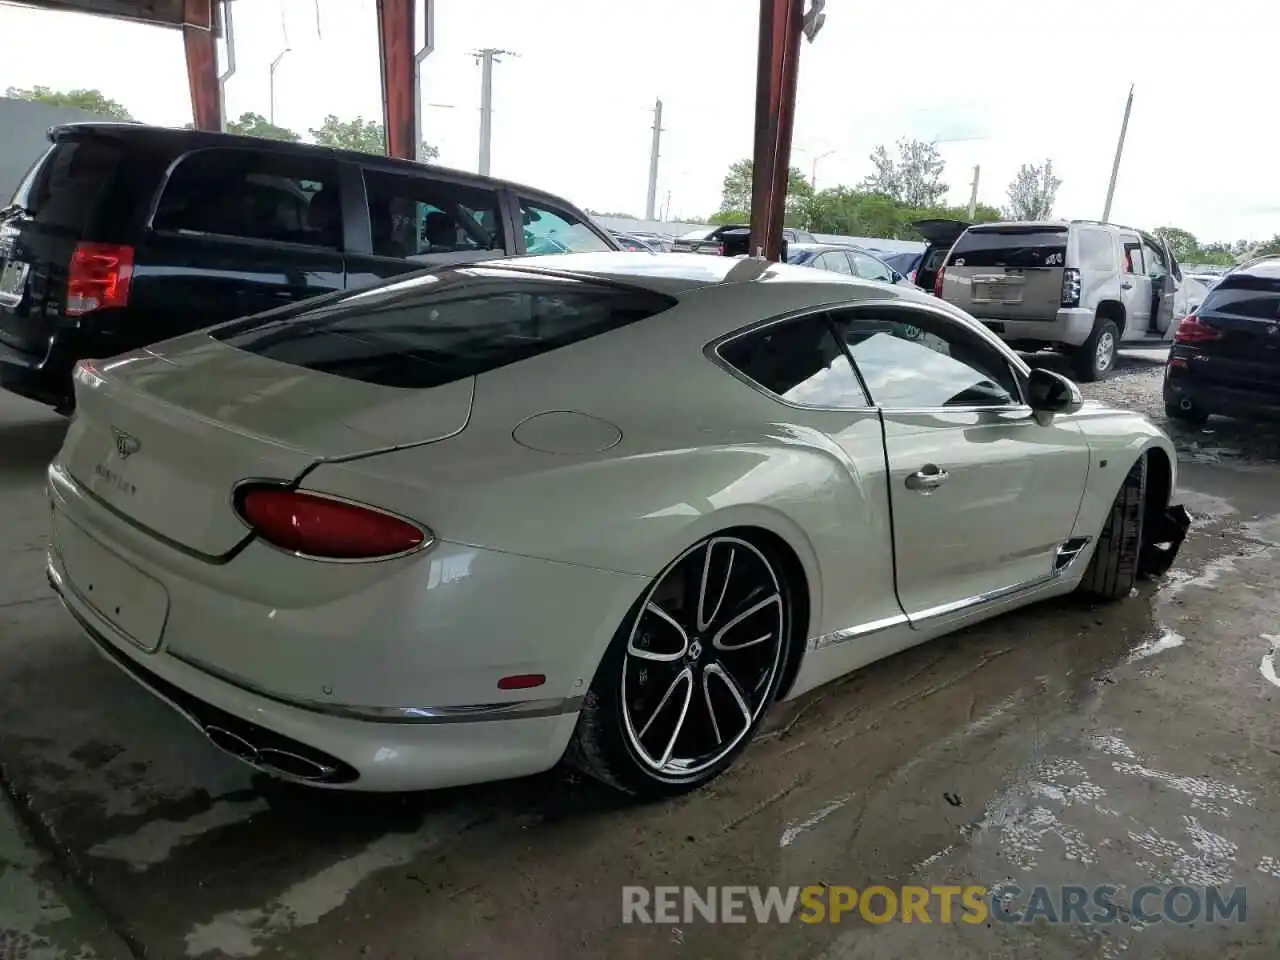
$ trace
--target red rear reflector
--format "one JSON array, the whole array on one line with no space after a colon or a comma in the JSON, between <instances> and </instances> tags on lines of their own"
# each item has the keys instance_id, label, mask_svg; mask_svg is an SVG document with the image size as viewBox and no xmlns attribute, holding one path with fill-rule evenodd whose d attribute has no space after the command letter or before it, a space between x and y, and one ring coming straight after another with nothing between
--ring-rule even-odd
<instances>
[{"instance_id":1,"label":"red rear reflector","mask_svg":"<svg viewBox=\"0 0 1280 960\"><path fill-rule=\"evenodd\" d=\"M514 690L527 689L539 686L545 683L546 679L545 675L537 674L528 674L526 675L514 675L501 678L498 682L498 689L503 690Z\"/></svg>"},{"instance_id":2,"label":"red rear reflector","mask_svg":"<svg viewBox=\"0 0 1280 960\"><path fill-rule=\"evenodd\" d=\"M65 311L67 316L80 316L98 309L127 306L134 264L134 249L126 245L91 243L78 243L73 253L69 266Z\"/></svg>"},{"instance_id":3,"label":"red rear reflector","mask_svg":"<svg viewBox=\"0 0 1280 960\"><path fill-rule=\"evenodd\" d=\"M429 542L428 534L417 526L378 510L321 495L272 486L245 486L237 492L237 510L246 523L263 539L280 548L312 558L340 560L362 560L383 559L411 552Z\"/></svg>"},{"instance_id":4,"label":"red rear reflector","mask_svg":"<svg viewBox=\"0 0 1280 960\"><path fill-rule=\"evenodd\" d=\"M1194 344L1219 340L1224 336L1221 331L1203 322L1193 313L1183 318L1179 324L1173 341L1178 344Z\"/></svg>"}]
</instances>

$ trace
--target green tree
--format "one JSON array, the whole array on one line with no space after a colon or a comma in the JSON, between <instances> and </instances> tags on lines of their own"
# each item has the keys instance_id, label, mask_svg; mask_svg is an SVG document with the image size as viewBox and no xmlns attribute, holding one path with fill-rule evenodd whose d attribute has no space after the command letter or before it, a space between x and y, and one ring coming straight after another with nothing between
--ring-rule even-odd
<instances>
[{"instance_id":1,"label":"green tree","mask_svg":"<svg viewBox=\"0 0 1280 960\"><path fill-rule=\"evenodd\" d=\"M1254 256L1273 255L1280 254L1280 234L1277 234L1270 240L1260 246L1253 251Z\"/></svg>"},{"instance_id":2,"label":"green tree","mask_svg":"<svg viewBox=\"0 0 1280 960\"><path fill-rule=\"evenodd\" d=\"M1023 164L1007 188L1008 201L1005 212L1008 219L1030 221L1046 220L1051 217L1056 195L1062 181L1053 174L1052 160L1046 160L1043 165Z\"/></svg>"},{"instance_id":3,"label":"green tree","mask_svg":"<svg viewBox=\"0 0 1280 960\"><path fill-rule=\"evenodd\" d=\"M331 114L326 116L319 128L311 128L309 132L316 142L323 145L373 154L386 155L386 142L382 124L376 121L366 120L361 117L344 121ZM423 157L434 160L439 154L438 148L423 142Z\"/></svg>"},{"instance_id":4,"label":"green tree","mask_svg":"<svg viewBox=\"0 0 1280 960\"><path fill-rule=\"evenodd\" d=\"M226 125L227 132L237 134L291 142L297 142L302 139L295 131L272 124L264 117L256 113L246 112L237 119L228 121Z\"/></svg>"},{"instance_id":5,"label":"green tree","mask_svg":"<svg viewBox=\"0 0 1280 960\"><path fill-rule=\"evenodd\" d=\"M896 157L882 144L869 156L875 171L859 184L863 192L887 196L902 204L912 207L927 207L939 204L949 190L942 178L946 166L935 143L903 138L896 142Z\"/></svg>"},{"instance_id":6,"label":"green tree","mask_svg":"<svg viewBox=\"0 0 1280 960\"><path fill-rule=\"evenodd\" d=\"M750 214L742 211L750 211L752 196L753 160L744 159L731 164L722 184L722 197L719 218L716 223L749 222ZM808 202L813 193L811 184L800 169L794 166L789 169L787 202L785 220L787 226L803 226L808 210ZM728 214L742 215L742 220L726 219Z\"/></svg>"},{"instance_id":7,"label":"green tree","mask_svg":"<svg viewBox=\"0 0 1280 960\"><path fill-rule=\"evenodd\" d=\"M1177 260L1190 263L1207 262L1197 258L1205 253L1196 237L1188 231L1172 226L1163 226L1155 229L1153 233L1163 241Z\"/></svg>"},{"instance_id":8,"label":"green tree","mask_svg":"<svg viewBox=\"0 0 1280 960\"><path fill-rule=\"evenodd\" d=\"M58 106L74 107L121 121L130 121L134 119L127 109L120 103L105 96L97 89L76 89L68 91L55 91L45 86L37 86L27 89L11 87L6 90L6 96L10 98L43 103Z\"/></svg>"}]
</instances>

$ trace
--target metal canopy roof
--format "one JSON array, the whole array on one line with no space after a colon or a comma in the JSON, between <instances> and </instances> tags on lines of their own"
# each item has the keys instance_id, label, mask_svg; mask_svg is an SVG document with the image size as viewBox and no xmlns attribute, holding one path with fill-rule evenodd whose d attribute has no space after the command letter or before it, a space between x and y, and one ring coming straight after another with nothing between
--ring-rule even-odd
<instances>
[{"instance_id":1,"label":"metal canopy roof","mask_svg":"<svg viewBox=\"0 0 1280 960\"><path fill-rule=\"evenodd\" d=\"M174 27L189 25L207 30L215 27L214 5L207 0L95 0L18 0L22 5L39 8L96 15L155 25Z\"/></svg>"}]
</instances>

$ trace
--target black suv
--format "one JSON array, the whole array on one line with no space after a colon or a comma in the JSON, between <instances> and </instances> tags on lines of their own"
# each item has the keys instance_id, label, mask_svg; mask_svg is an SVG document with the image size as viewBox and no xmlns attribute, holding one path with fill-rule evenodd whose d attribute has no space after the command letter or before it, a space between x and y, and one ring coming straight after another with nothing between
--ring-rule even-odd
<instances>
[{"instance_id":1,"label":"black suv","mask_svg":"<svg viewBox=\"0 0 1280 960\"><path fill-rule=\"evenodd\" d=\"M311 145L132 124L88 123L52 127L50 148L33 166L0 216L0 386L65 411L72 405L71 374L77 359L108 357L176 335L328 292L357 287L422 267L524 254L619 250L619 245L584 213L558 197L510 183L406 161Z\"/></svg>"},{"instance_id":2,"label":"black suv","mask_svg":"<svg viewBox=\"0 0 1280 960\"><path fill-rule=\"evenodd\" d=\"M1165 373L1163 396L1169 417L1201 423L1214 413L1280 415L1280 257L1266 257L1232 270L1211 290L1198 310L1183 319L1176 331Z\"/></svg>"}]
</instances>

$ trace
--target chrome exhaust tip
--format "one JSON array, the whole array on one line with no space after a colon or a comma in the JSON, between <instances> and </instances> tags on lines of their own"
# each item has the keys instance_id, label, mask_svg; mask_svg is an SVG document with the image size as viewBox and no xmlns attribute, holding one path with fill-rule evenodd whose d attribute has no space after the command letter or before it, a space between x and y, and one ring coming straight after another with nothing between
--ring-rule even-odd
<instances>
[{"instance_id":1,"label":"chrome exhaust tip","mask_svg":"<svg viewBox=\"0 0 1280 960\"><path fill-rule=\"evenodd\" d=\"M1188 411L1192 409L1193 405L1192 401L1188 398L1182 398L1179 403L1179 408L1184 411Z\"/></svg>"},{"instance_id":2,"label":"chrome exhaust tip","mask_svg":"<svg viewBox=\"0 0 1280 960\"><path fill-rule=\"evenodd\" d=\"M215 725L203 727L203 732L214 746L241 761L287 779L317 783L332 779L337 770L333 767L312 760L297 753L270 747L259 748L240 735Z\"/></svg>"}]
</instances>

